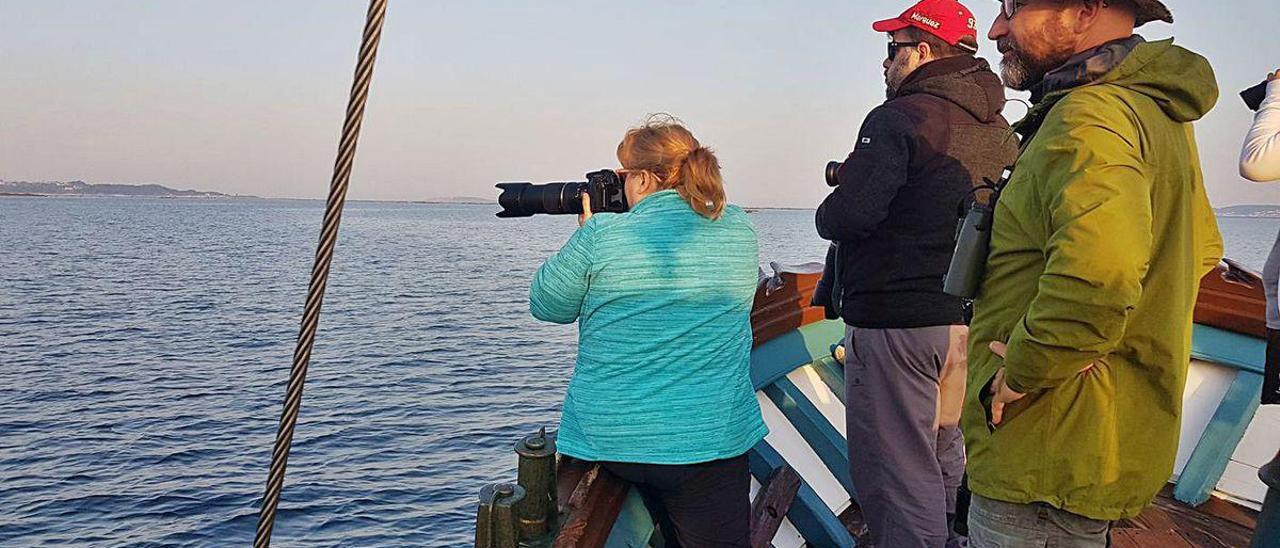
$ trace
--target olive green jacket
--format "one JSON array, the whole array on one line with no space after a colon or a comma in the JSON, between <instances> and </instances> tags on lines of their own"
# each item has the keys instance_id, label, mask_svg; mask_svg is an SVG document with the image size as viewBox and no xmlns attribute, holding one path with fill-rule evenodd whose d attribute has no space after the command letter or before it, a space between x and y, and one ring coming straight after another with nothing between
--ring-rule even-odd
<instances>
[{"instance_id":1,"label":"olive green jacket","mask_svg":"<svg viewBox=\"0 0 1280 548\"><path fill-rule=\"evenodd\" d=\"M998 202L985 278L975 303L963 424L968 453L971 491L988 498L1017 503L1042 502L1089 518L1111 520L1136 516L1170 478L1178 443L1182 399L1189 361L1192 315L1200 278L1220 260L1223 245L1205 192L1192 125L1216 103L1218 92L1212 69L1204 58L1169 42L1142 43L1096 81L1044 96L1020 123L1019 131L1028 136L1011 180ZM1007 368L1008 386L1027 395L1007 408L1001 425L988 425L985 389L1001 367ZM1004 361L987 348L990 341L1008 341Z\"/></svg>"}]
</instances>

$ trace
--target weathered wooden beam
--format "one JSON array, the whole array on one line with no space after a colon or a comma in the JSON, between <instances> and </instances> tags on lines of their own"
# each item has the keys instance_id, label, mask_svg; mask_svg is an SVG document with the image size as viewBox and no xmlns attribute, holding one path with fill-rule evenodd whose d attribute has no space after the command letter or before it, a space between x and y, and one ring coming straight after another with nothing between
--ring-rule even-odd
<instances>
[{"instance_id":1,"label":"weathered wooden beam","mask_svg":"<svg viewBox=\"0 0 1280 548\"><path fill-rule=\"evenodd\" d=\"M789 466L785 465L774 470L763 484L752 504L749 544L750 548L767 548L777 532L800 488L802 478Z\"/></svg>"},{"instance_id":2,"label":"weathered wooden beam","mask_svg":"<svg viewBox=\"0 0 1280 548\"><path fill-rule=\"evenodd\" d=\"M802 481L799 491L787 513L787 517L810 546L841 548L853 547L857 543L835 514L826 505L813 489ZM787 464L784 458L766 441L761 441L748 452L748 462L753 476L759 481L765 481L774 470Z\"/></svg>"},{"instance_id":3,"label":"weathered wooden beam","mask_svg":"<svg viewBox=\"0 0 1280 548\"><path fill-rule=\"evenodd\" d=\"M580 479L572 489L562 509L565 519L553 544L554 548L600 548L604 546L625 501L630 487L625 482L596 465L591 465L581 475ZM562 463L562 478L567 476ZM561 488L561 493L568 491Z\"/></svg>"},{"instance_id":4,"label":"weathered wooden beam","mask_svg":"<svg viewBox=\"0 0 1280 548\"><path fill-rule=\"evenodd\" d=\"M570 497L586 473L593 465L591 463L563 455L558 455L557 464L557 483L558 507L562 514L568 511Z\"/></svg>"}]
</instances>

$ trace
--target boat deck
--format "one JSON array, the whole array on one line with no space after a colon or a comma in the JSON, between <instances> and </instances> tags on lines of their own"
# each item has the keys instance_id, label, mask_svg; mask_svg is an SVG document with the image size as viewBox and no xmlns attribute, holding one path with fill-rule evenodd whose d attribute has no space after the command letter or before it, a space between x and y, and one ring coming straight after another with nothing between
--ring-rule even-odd
<instances>
[{"instance_id":1,"label":"boat deck","mask_svg":"<svg viewBox=\"0 0 1280 548\"><path fill-rule=\"evenodd\" d=\"M1113 530L1113 545L1118 548L1243 547L1249 545L1256 525L1256 513L1217 498L1212 498L1204 504L1194 508L1173 499L1172 488L1168 486L1139 517L1119 523Z\"/></svg>"},{"instance_id":2,"label":"boat deck","mask_svg":"<svg viewBox=\"0 0 1280 548\"><path fill-rule=\"evenodd\" d=\"M1199 507L1193 508L1173 499L1171 486L1165 489L1139 517L1117 523L1113 529L1112 544L1115 548L1231 548L1249 546L1256 523L1256 513L1214 497ZM867 535L860 511L855 504L840 516L842 522L861 544Z\"/></svg>"}]
</instances>

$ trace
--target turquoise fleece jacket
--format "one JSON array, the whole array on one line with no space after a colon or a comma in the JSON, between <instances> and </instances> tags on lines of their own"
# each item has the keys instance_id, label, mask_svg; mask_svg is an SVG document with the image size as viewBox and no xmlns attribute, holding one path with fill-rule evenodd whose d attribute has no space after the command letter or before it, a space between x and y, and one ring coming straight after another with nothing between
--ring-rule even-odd
<instances>
[{"instance_id":1,"label":"turquoise fleece jacket","mask_svg":"<svg viewBox=\"0 0 1280 548\"><path fill-rule=\"evenodd\" d=\"M721 219L712 221L697 214L677 192L670 190L649 195L626 214L595 214L536 272L530 292L530 311L537 319L564 324L579 321L578 357L565 400L557 443L560 453L586 460L657 464L690 464L737 456L748 450L768 434L749 377L749 355L753 344L749 317L758 280L757 236L745 212L735 206L727 206Z\"/></svg>"}]
</instances>

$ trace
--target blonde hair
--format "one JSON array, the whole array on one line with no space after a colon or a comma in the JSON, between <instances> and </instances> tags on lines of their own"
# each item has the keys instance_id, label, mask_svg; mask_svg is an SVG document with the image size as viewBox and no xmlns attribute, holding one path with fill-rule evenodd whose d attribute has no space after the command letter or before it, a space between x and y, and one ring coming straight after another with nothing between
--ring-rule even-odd
<instances>
[{"instance_id":1,"label":"blonde hair","mask_svg":"<svg viewBox=\"0 0 1280 548\"><path fill-rule=\"evenodd\" d=\"M690 205L693 210L704 217L714 220L721 218L726 202L719 162L711 150L701 145L687 128L670 115L651 115L644 125L629 130L618 147L617 156L624 169L648 171L657 177L659 190L675 189Z\"/></svg>"}]
</instances>

